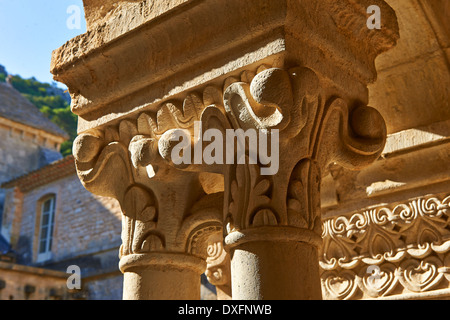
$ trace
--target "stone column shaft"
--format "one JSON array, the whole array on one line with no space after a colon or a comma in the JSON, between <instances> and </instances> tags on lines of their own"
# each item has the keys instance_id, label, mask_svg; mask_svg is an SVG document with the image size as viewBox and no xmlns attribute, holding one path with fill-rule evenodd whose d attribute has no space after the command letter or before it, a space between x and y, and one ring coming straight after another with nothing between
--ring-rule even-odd
<instances>
[{"instance_id":1,"label":"stone column shaft","mask_svg":"<svg viewBox=\"0 0 450 320\"><path fill-rule=\"evenodd\" d=\"M127 261L121 260L121 268L124 273L124 300L200 300L200 276L204 271L206 267L204 260L183 254L166 254L155 254L149 257L133 257Z\"/></svg>"},{"instance_id":2,"label":"stone column shaft","mask_svg":"<svg viewBox=\"0 0 450 320\"><path fill-rule=\"evenodd\" d=\"M231 262L232 268L233 299L241 300L322 300L322 294L320 288L320 279L318 265L314 262L318 259L317 252L317 248L307 244L299 242L282 242L261 241L245 243L235 248L231 252L232 258Z\"/></svg>"}]
</instances>

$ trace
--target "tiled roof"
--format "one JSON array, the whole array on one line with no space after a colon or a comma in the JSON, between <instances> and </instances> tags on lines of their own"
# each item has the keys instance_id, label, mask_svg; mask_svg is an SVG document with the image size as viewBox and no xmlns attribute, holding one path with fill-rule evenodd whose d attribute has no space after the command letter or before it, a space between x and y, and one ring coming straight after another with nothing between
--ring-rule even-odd
<instances>
[{"instance_id":1,"label":"tiled roof","mask_svg":"<svg viewBox=\"0 0 450 320\"><path fill-rule=\"evenodd\" d=\"M24 97L15 89L10 85L6 83L0 83L0 117L8 119L58 136L68 139L68 134L63 130L53 123L41 113L37 107L36 107Z\"/></svg>"},{"instance_id":2,"label":"tiled roof","mask_svg":"<svg viewBox=\"0 0 450 320\"><path fill-rule=\"evenodd\" d=\"M23 192L27 192L65 177L76 174L75 164L74 161L74 157L71 155L39 169L10 181L2 184L1 188L7 189L17 187Z\"/></svg>"}]
</instances>

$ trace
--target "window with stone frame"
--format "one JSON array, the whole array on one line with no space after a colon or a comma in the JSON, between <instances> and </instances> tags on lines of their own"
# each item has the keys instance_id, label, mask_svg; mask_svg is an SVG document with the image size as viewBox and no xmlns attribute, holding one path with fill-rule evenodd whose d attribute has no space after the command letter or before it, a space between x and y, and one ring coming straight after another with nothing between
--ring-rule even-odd
<instances>
[{"instance_id":1,"label":"window with stone frame","mask_svg":"<svg viewBox=\"0 0 450 320\"><path fill-rule=\"evenodd\" d=\"M53 239L54 225L55 217L56 199L55 195L45 197L41 202L40 211L40 217L39 234L37 246L38 250L37 262L42 262L51 259L51 251Z\"/></svg>"}]
</instances>

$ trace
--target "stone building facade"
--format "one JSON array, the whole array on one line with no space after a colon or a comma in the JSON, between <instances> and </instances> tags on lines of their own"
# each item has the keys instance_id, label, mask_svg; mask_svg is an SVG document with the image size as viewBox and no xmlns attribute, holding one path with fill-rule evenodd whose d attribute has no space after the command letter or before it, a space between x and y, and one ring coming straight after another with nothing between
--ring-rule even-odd
<instances>
[{"instance_id":1,"label":"stone building facade","mask_svg":"<svg viewBox=\"0 0 450 320\"><path fill-rule=\"evenodd\" d=\"M59 271L65 274L65 281L71 275L66 273L69 266L76 266L80 267L82 288L78 294L87 299L121 299L122 293L122 276L118 268L118 261L117 252L120 245L121 221L121 212L115 200L96 196L88 193L77 179L75 169L73 157L70 156L28 174L6 183L2 186L7 189L5 210L3 216L4 221L3 226L14 231L10 243L16 254L16 263L20 265L39 267L43 269ZM50 228L49 243L47 248L42 247L42 234L47 231L43 216L46 212L46 203L51 203L52 211L49 219L53 221Z\"/></svg>"},{"instance_id":2,"label":"stone building facade","mask_svg":"<svg viewBox=\"0 0 450 320\"><path fill-rule=\"evenodd\" d=\"M0 183L8 181L24 174L40 168L52 162L61 158L59 151L61 143L65 141L68 137L67 133L51 122L32 104L8 83L0 83ZM4 190L0 189L0 213L4 202Z\"/></svg>"},{"instance_id":3,"label":"stone building facade","mask_svg":"<svg viewBox=\"0 0 450 320\"><path fill-rule=\"evenodd\" d=\"M20 192L14 192L14 203L7 203L7 198L11 198L6 189L1 188L1 184L30 172L37 170L62 157L59 151L61 143L67 139L68 135L62 130L47 119L43 114L8 83L0 83L0 227L0 300L25 299L59 299L64 297L67 275L62 272L48 270L31 266L17 264L17 255L14 249L19 240L20 220L21 216L9 213L7 218L6 213L11 208L18 212L21 207Z\"/></svg>"},{"instance_id":4,"label":"stone building facade","mask_svg":"<svg viewBox=\"0 0 450 320\"><path fill-rule=\"evenodd\" d=\"M55 300L70 299L77 296L72 295L68 292L66 283L67 279L67 273L21 265L15 263L5 262L0 262L0 300Z\"/></svg>"},{"instance_id":5,"label":"stone building facade","mask_svg":"<svg viewBox=\"0 0 450 320\"><path fill-rule=\"evenodd\" d=\"M47 119L43 114L8 83L0 84L0 265L0 300L16 299L122 299L122 276L118 269L117 251L120 245L120 213L115 200L94 196L85 190L76 175L73 157L63 159L59 152L60 146L68 137L66 133ZM66 271L71 264L80 267L82 284L81 290L69 290L66 283L70 275ZM92 219L90 224L85 223L87 218Z\"/></svg>"},{"instance_id":6,"label":"stone building facade","mask_svg":"<svg viewBox=\"0 0 450 320\"><path fill-rule=\"evenodd\" d=\"M0 300L69 300L78 299L101 300L121 300L123 291L123 276L118 267L119 263L118 253L121 243L121 210L116 199L93 195L84 188L77 176L73 155L63 158L59 152L60 145L68 136L46 118L18 92L9 85L0 83L0 185L1 189L0 234ZM81 288L68 288L68 282L72 271L71 266L79 267ZM214 295L214 288L203 278L202 295L205 299Z\"/></svg>"}]
</instances>

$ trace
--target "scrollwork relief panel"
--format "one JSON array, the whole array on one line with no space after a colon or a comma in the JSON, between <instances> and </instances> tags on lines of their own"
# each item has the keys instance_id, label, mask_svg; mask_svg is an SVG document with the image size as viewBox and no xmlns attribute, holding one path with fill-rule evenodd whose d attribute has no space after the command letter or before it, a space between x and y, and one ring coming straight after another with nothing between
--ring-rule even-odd
<instances>
[{"instance_id":1,"label":"scrollwork relief panel","mask_svg":"<svg viewBox=\"0 0 450 320\"><path fill-rule=\"evenodd\" d=\"M450 247L450 196L443 195L416 198L404 203L399 203L389 206L373 208L346 216L338 216L323 220L323 233L324 245L320 253L320 265L323 271L324 284L332 271L335 276L347 270L355 271L355 280L363 297L370 298L386 297L406 293L421 293L449 287L448 267L450 262L448 258ZM341 299L342 297L333 293L332 289L322 286L324 290L333 298ZM377 270L376 275L367 271L371 268Z\"/></svg>"}]
</instances>

